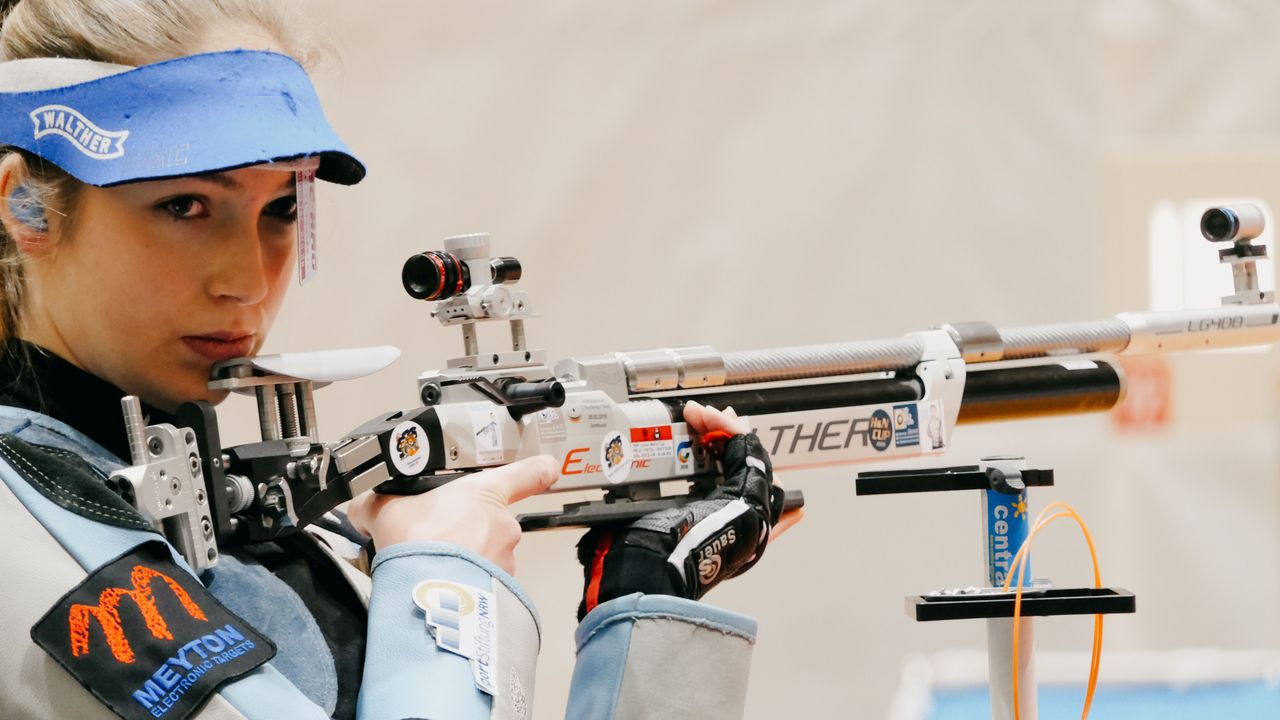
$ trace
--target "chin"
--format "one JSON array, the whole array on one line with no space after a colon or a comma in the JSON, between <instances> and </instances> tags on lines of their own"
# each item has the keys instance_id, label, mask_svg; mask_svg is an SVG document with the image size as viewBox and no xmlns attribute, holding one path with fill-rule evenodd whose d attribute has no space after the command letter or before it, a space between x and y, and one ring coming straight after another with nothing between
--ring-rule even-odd
<instances>
[{"instance_id":1,"label":"chin","mask_svg":"<svg viewBox=\"0 0 1280 720\"><path fill-rule=\"evenodd\" d=\"M212 404L216 405L221 403L229 396L231 391L227 390L219 390L215 391L211 390L206 390L206 397L204 399Z\"/></svg>"},{"instance_id":2,"label":"chin","mask_svg":"<svg viewBox=\"0 0 1280 720\"><path fill-rule=\"evenodd\" d=\"M227 390L210 390L207 386L208 379L204 376L189 380L185 380L176 386L154 388L154 392L146 394L143 399L149 404L163 411L172 413L183 403L195 401L205 401L215 405L221 403L231 392Z\"/></svg>"},{"instance_id":3,"label":"chin","mask_svg":"<svg viewBox=\"0 0 1280 720\"><path fill-rule=\"evenodd\" d=\"M202 386L198 389L184 395L183 399L176 402L175 406L186 402L199 400L208 402L215 405L219 404L225 400L229 395L231 391L227 390L210 390L206 386Z\"/></svg>"}]
</instances>

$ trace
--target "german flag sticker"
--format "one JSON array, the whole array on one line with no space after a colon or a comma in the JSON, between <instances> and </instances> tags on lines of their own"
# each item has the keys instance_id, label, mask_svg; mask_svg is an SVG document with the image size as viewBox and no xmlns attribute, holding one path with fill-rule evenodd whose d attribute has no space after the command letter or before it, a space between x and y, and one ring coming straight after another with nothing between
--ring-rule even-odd
<instances>
[{"instance_id":1,"label":"german flag sticker","mask_svg":"<svg viewBox=\"0 0 1280 720\"><path fill-rule=\"evenodd\" d=\"M184 720L221 684L261 666L275 655L275 645L216 600L200 583L175 564L165 543L147 542L93 572L32 627L32 639L94 695L122 718Z\"/></svg>"}]
</instances>

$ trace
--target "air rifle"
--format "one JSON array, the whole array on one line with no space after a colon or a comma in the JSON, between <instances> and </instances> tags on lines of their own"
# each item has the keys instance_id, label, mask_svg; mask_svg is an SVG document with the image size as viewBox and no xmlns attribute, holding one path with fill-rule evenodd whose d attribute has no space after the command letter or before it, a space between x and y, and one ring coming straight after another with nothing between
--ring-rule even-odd
<instances>
[{"instance_id":1,"label":"air rifle","mask_svg":"<svg viewBox=\"0 0 1280 720\"><path fill-rule=\"evenodd\" d=\"M712 454L682 419L683 405L690 400L746 415L779 469L915 458L945 452L957 424L1101 411L1112 408L1124 395L1123 372L1102 353L1120 356L1264 344L1280 340L1280 305L1258 286L1256 264L1267 250L1251 243L1262 230L1262 212L1248 205L1212 208L1203 215L1202 233L1223 246L1219 259L1232 267L1235 290L1220 307L1183 311L1124 313L1102 321L999 328L980 322L955 323L893 339L725 353L703 346L614 353L547 364L545 351L529 348L523 322L534 315L526 293L514 287L523 271L515 257L491 257L487 234L446 239L444 250L416 254L403 265L402 282L411 297L435 303L432 315L443 325L462 327L464 354L417 378L418 406L377 416L333 443L320 441L313 391L323 385L376 372L399 356L389 347L242 358L215 364L208 387L256 395L262 441L222 448L213 407L205 402L187 403L177 411L178 424L144 427L134 399L125 398L125 414L134 447L133 466L115 473L109 482L170 538L197 571L217 562L218 545L260 542L296 532L365 490L397 494L422 493L462 475L544 453L557 458L561 475L548 492L599 490L602 498L519 517L526 530L626 521L703 496L721 480ZM511 349L481 350L475 327L482 322L508 322ZM802 494L790 491L788 506L803 504Z\"/></svg>"}]
</instances>

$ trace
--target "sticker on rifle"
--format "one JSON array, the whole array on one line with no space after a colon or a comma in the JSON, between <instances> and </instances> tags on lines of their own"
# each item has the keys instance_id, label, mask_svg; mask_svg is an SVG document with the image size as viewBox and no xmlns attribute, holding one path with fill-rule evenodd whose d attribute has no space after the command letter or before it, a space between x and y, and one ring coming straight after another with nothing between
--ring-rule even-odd
<instances>
[{"instance_id":1,"label":"sticker on rifle","mask_svg":"<svg viewBox=\"0 0 1280 720\"><path fill-rule=\"evenodd\" d=\"M650 427L631 428L631 444L633 460L642 461L669 458L674 456L674 449L671 425Z\"/></svg>"},{"instance_id":2,"label":"sticker on rifle","mask_svg":"<svg viewBox=\"0 0 1280 720\"><path fill-rule=\"evenodd\" d=\"M919 446L920 438L920 429L917 404L912 404L897 405L893 406L893 417L895 442L898 447Z\"/></svg>"},{"instance_id":3,"label":"sticker on rifle","mask_svg":"<svg viewBox=\"0 0 1280 720\"><path fill-rule=\"evenodd\" d=\"M498 632L498 615L494 593L471 586L442 580L426 580L415 586L412 593L415 604L424 611L427 630L435 639L438 647L467 659L470 664L476 687L494 697L498 695L494 672L497 662Z\"/></svg>"},{"instance_id":4,"label":"sticker on rifle","mask_svg":"<svg viewBox=\"0 0 1280 720\"><path fill-rule=\"evenodd\" d=\"M567 435L564 417L559 408L546 408L536 413L536 419L540 439L543 444L559 443L567 440Z\"/></svg>"},{"instance_id":5,"label":"sticker on rifle","mask_svg":"<svg viewBox=\"0 0 1280 720\"><path fill-rule=\"evenodd\" d=\"M606 398L588 398L580 400L580 415L576 419L571 413L570 418L575 422L585 421L589 428L602 429L608 428L612 403Z\"/></svg>"},{"instance_id":6,"label":"sticker on rifle","mask_svg":"<svg viewBox=\"0 0 1280 720\"><path fill-rule=\"evenodd\" d=\"M945 431L945 424L946 420L941 401L936 400L919 406L920 414L919 423L927 435L929 442L925 447L925 451L933 451L944 449L946 444Z\"/></svg>"},{"instance_id":7,"label":"sticker on rifle","mask_svg":"<svg viewBox=\"0 0 1280 720\"><path fill-rule=\"evenodd\" d=\"M614 431L606 434L601 446L601 470L609 482L616 484L625 481L630 471L632 458L630 444L621 432Z\"/></svg>"},{"instance_id":8,"label":"sticker on rifle","mask_svg":"<svg viewBox=\"0 0 1280 720\"><path fill-rule=\"evenodd\" d=\"M476 462L482 465L502 462L504 458L503 436L502 427L499 422L499 413L504 411L493 405L486 404L471 407L471 416L475 440Z\"/></svg>"},{"instance_id":9,"label":"sticker on rifle","mask_svg":"<svg viewBox=\"0 0 1280 720\"><path fill-rule=\"evenodd\" d=\"M673 441L675 448L675 454L676 472L681 474L694 473L695 466L692 443L686 432L674 433Z\"/></svg>"},{"instance_id":10,"label":"sticker on rifle","mask_svg":"<svg viewBox=\"0 0 1280 720\"><path fill-rule=\"evenodd\" d=\"M869 420L868 437L871 445L878 451L882 452L888 449L893 440L892 421L888 413L881 409L877 409L872 414Z\"/></svg>"},{"instance_id":11,"label":"sticker on rifle","mask_svg":"<svg viewBox=\"0 0 1280 720\"><path fill-rule=\"evenodd\" d=\"M418 423L406 421L397 425L391 433L387 452L396 470L407 477L419 474L425 467L429 459L430 449L425 430Z\"/></svg>"}]
</instances>

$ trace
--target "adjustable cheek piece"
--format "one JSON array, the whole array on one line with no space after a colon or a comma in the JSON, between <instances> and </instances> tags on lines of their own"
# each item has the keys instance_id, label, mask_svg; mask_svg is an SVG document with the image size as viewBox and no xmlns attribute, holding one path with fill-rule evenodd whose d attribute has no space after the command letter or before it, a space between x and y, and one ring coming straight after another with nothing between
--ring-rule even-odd
<instances>
[{"instance_id":1,"label":"adjustable cheek piece","mask_svg":"<svg viewBox=\"0 0 1280 720\"><path fill-rule=\"evenodd\" d=\"M40 233L48 232L48 224L44 204L34 196L29 186L24 183L18 185L9 196L7 200L9 211L17 221Z\"/></svg>"}]
</instances>

